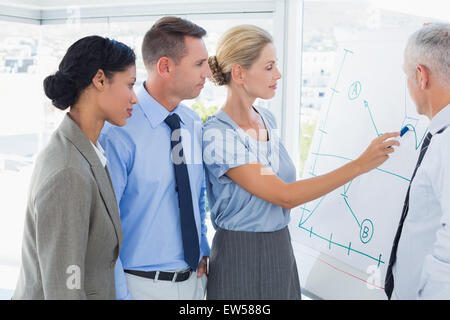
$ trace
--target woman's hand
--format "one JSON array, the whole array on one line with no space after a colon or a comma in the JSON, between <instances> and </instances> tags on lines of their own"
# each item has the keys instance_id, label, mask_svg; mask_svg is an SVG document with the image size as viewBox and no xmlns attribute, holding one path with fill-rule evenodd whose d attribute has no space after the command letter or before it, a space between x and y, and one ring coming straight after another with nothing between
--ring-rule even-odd
<instances>
[{"instance_id":1,"label":"woman's hand","mask_svg":"<svg viewBox=\"0 0 450 320\"><path fill-rule=\"evenodd\" d=\"M386 133L374 139L367 148L361 155L361 156L354 161L357 165L359 169L361 174L365 173L379 166L386 161L389 157L390 153L394 152L393 146L398 146L401 144L396 140L390 138L399 136L400 132L389 132L391 133Z\"/></svg>"},{"instance_id":2,"label":"woman's hand","mask_svg":"<svg viewBox=\"0 0 450 320\"><path fill-rule=\"evenodd\" d=\"M204 273L207 277L208 276L207 263L208 256L203 256L203 257L200 261L198 265L197 272L197 278L201 278Z\"/></svg>"}]
</instances>

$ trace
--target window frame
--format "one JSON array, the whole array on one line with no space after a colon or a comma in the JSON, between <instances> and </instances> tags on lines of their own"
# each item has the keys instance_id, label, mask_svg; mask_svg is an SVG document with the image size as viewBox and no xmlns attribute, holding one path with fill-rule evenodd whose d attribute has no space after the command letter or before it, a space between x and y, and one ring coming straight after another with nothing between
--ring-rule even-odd
<instances>
[{"instance_id":1,"label":"window frame","mask_svg":"<svg viewBox=\"0 0 450 320\"><path fill-rule=\"evenodd\" d=\"M278 57L278 66L283 76L279 82L277 95L271 100L271 109L277 120L279 127L279 135L287 150L296 165L298 161L300 134L301 61L302 53L303 0L265 0L261 1L251 0L238 1L234 0L223 2L218 0L202 1L192 1L188 8L185 1L176 0L167 2L157 2L150 4L120 5L103 5L94 7L84 6L68 6L56 8L48 7L35 7L24 5L0 5L0 20L41 25L53 25L68 23L108 23L128 21L143 21L149 18L156 19L165 15L176 15L189 19L232 18L245 20L245 18L266 17L283 23L274 23L273 37Z\"/></svg>"}]
</instances>

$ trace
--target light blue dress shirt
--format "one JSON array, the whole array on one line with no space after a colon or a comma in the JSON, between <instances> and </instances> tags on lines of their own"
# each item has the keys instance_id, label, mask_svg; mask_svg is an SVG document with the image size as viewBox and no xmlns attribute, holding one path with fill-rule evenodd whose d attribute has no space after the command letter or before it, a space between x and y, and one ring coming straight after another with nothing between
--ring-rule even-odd
<instances>
[{"instance_id":1,"label":"light blue dress shirt","mask_svg":"<svg viewBox=\"0 0 450 320\"><path fill-rule=\"evenodd\" d=\"M208 198L213 226L235 231L264 232L270 232L280 230L287 226L290 220L290 211L257 197L242 188L225 175L229 169L246 164L258 162L271 170L283 181L288 183L296 181L296 169L287 152L280 140L274 116L268 109L253 107L261 116L268 131L269 141L265 142L256 140L250 136L233 121L224 111L220 110L214 115L209 118L204 127L203 134L203 154L206 170Z\"/></svg>"},{"instance_id":2,"label":"light blue dress shirt","mask_svg":"<svg viewBox=\"0 0 450 320\"><path fill-rule=\"evenodd\" d=\"M450 104L432 118L429 127L429 131L433 136L427 151L411 185L408 214L405 220L398 246L396 263L393 267L394 285L394 294L397 299L450 299L450 127ZM444 127L448 128L440 134L435 134Z\"/></svg>"},{"instance_id":3,"label":"light blue dress shirt","mask_svg":"<svg viewBox=\"0 0 450 320\"><path fill-rule=\"evenodd\" d=\"M174 167L171 157L171 130L164 120L170 113L145 90L144 84L137 92L138 102L133 108L133 114L123 128L106 123L99 138L100 143L104 149L108 160L108 166L119 206L123 232L124 236L119 260L116 264L116 294L118 299L130 298L123 269L147 271L173 271L189 268L184 259L180 222L180 211L178 205L178 194L176 190ZM183 148L189 175L195 219L199 236L200 257L209 256L210 248L206 237L205 210L205 176L202 161L202 122L196 112L181 104L171 113L177 113L181 119L181 132Z\"/></svg>"}]
</instances>

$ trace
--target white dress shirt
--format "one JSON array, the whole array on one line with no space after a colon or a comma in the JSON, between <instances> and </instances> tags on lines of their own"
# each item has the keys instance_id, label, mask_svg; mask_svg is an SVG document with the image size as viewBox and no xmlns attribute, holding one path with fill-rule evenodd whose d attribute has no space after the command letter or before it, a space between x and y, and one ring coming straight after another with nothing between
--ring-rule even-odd
<instances>
[{"instance_id":1,"label":"white dress shirt","mask_svg":"<svg viewBox=\"0 0 450 320\"><path fill-rule=\"evenodd\" d=\"M105 156L105 152L104 150L98 141L97 142L95 146L91 141L91 144L93 147L103 166L106 167L107 163L107 159Z\"/></svg>"},{"instance_id":2,"label":"white dress shirt","mask_svg":"<svg viewBox=\"0 0 450 320\"><path fill-rule=\"evenodd\" d=\"M397 251L397 260L393 268L394 284L394 293L398 299L450 299L450 127L440 134L435 134L441 129L450 125L450 104L432 118L429 126L429 130L433 136L427 151L411 185L408 214L405 220Z\"/></svg>"}]
</instances>

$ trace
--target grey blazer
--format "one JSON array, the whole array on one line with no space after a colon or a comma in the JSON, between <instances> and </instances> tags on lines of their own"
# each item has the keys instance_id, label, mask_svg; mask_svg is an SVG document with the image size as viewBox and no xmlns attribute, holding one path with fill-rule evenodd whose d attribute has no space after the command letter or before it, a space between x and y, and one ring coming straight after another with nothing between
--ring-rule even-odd
<instances>
[{"instance_id":1,"label":"grey blazer","mask_svg":"<svg viewBox=\"0 0 450 320\"><path fill-rule=\"evenodd\" d=\"M122 232L117 204L109 174L102 164L88 138L67 114L59 127L51 137L49 143L37 158L31 181L27 205L22 246L22 263L19 277L13 299L115 299L114 266L118 256L122 239Z\"/></svg>"}]
</instances>

